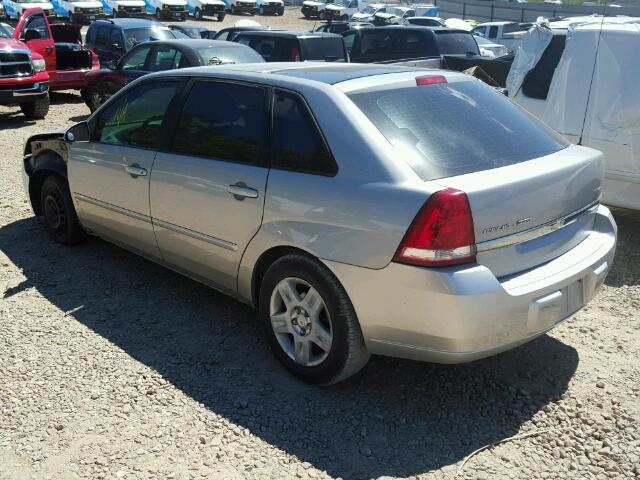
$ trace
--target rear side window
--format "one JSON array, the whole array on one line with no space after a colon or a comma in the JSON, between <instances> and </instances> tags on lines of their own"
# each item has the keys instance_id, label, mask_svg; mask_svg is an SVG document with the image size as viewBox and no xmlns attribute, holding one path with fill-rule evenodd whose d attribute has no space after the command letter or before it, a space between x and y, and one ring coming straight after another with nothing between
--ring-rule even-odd
<instances>
[{"instance_id":1,"label":"rear side window","mask_svg":"<svg viewBox=\"0 0 640 480\"><path fill-rule=\"evenodd\" d=\"M273 126L273 149L271 165L274 168L326 175L334 175L337 171L335 163L314 120L302 98L295 94L276 90L274 97Z\"/></svg>"},{"instance_id":2,"label":"rear side window","mask_svg":"<svg viewBox=\"0 0 640 480\"><path fill-rule=\"evenodd\" d=\"M147 56L152 46L147 46L145 45L133 50L122 59L119 67L123 70L144 70Z\"/></svg>"},{"instance_id":3,"label":"rear side window","mask_svg":"<svg viewBox=\"0 0 640 480\"><path fill-rule=\"evenodd\" d=\"M419 30L413 31L407 30L401 32L398 36L393 49L393 53L408 55L415 54L419 56L436 55L438 54L437 46L434 44L432 36L424 33L423 31Z\"/></svg>"},{"instance_id":4,"label":"rear side window","mask_svg":"<svg viewBox=\"0 0 640 480\"><path fill-rule=\"evenodd\" d=\"M567 141L487 85L474 80L351 94L349 97L397 150L400 158L404 159L423 180L431 180L460 175L515 164L558 151L569 145Z\"/></svg>"},{"instance_id":5,"label":"rear side window","mask_svg":"<svg viewBox=\"0 0 640 480\"><path fill-rule=\"evenodd\" d=\"M150 62L151 71L162 71L180 68L183 57L183 53L179 50L175 48L164 46L157 46Z\"/></svg>"},{"instance_id":6,"label":"rear side window","mask_svg":"<svg viewBox=\"0 0 640 480\"><path fill-rule=\"evenodd\" d=\"M489 30L489 33L488 37L492 39L494 39L497 37L498 33L498 26L491 26Z\"/></svg>"},{"instance_id":7,"label":"rear side window","mask_svg":"<svg viewBox=\"0 0 640 480\"><path fill-rule=\"evenodd\" d=\"M519 24L515 23L510 23L512 24L505 24L503 27L503 34L512 33L517 32L522 30L522 29Z\"/></svg>"},{"instance_id":8,"label":"rear side window","mask_svg":"<svg viewBox=\"0 0 640 480\"><path fill-rule=\"evenodd\" d=\"M86 36L86 43L95 43L96 32L97 28L92 25L91 25L88 30Z\"/></svg>"},{"instance_id":9,"label":"rear side window","mask_svg":"<svg viewBox=\"0 0 640 480\"><path fill-rule=\"evenodd\" d=\"M173 150L178 153L251 164L257 164L264 141L266 126L266 103L265 92L262 88L219 82L203 82L194 83L186 102L177 127Z\"/></svg>"},{"instance_id":10,"label":"rear side window","mask_svg":"<svg viewBox=\"0 0 640 480\"><path fill-rule=\"evenodd\" d=\"M390 50L392 41L392 30L384 29L380 29L379 31L373 30L368 30L362 33L360 37L361 44L360 49L360 53L365 54L377 54L386 53Z\"/></svg>"},{"instance_id":11,"label":"rear side window","mask_svg":"<svg viewBox=\"0 0 640 480\"><path fill-rule=\"evenodd\" d=\"M303 48L304 60L336 61L345 60L345 52L342 37L318 37L314 38L308 38L304 39L302 44Z\"/></svg>"},{"instance_id":12,"label":"rear side window","mask_svg":"<svg viewBox=\"0 0 640 480\"><path fill-rule=\"evenodd\" d=\"M436 36L440 52L443 55L464 55L470 53L475 54L479 54L479 49L473 37L470 33L440 31L436 31Z\"/></svg>"},{"instance_id":13,"label":"rear side window","mask_svg":"<svg viewBox=\"0 0 640 480\"><path fill-rule=\"evenodd\" d=\"M523 94L529 97L539 99L545 99L547 98L553 76L561 58L565 48L566 36L562 35L554 35L550 43L545 50L535 67L530 71L526 75L522 85L522 90Z\"/></svg>"},{"instance_id":14,"label":"rear side window","mask_svg":"<svg viewBox=\"0 0 640 480\"><path fill-rule=\"evenodd\" d=\"M110 29L106 26L100 26L97 32L96 40L96 44L105 46L107 45L109 30Z\"/></svg>"}]
</instances>

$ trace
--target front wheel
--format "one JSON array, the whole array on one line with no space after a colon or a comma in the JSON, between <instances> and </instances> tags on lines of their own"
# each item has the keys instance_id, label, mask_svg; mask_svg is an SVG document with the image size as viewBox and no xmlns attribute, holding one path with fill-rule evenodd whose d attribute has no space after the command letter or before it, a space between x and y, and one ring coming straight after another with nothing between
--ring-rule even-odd
<instances>
[{"instance_id":1,"label":"front wheel","mask_svg":"<svg viewBox=\"0 0 640 480\"><path fill-rule=\"evenodd\" d=\"M262 17L264 14L265 16L264 9L261 5L259 9L259 13Z\"/></svg>"},{"instance_id":2,"label":"front wheel","mask_svg":"<svg viewBox=\"0 0 640 480\"><path fill-rule=\"evenodd\" d=\"M220 22L224 21L225 15L226 14L222 13L217 16L218 21Z\"/></svg>"},{"instance_id":3,"label":"front wheel","mask_svg":"<svg viewBox=\"0 0 640 480\"><path fill-rule=\"evenodd\" d=\"M161 10L160 9L156 9L155 15L157 20L161 20L162 18Z\"/></svg>"},{"instance_id":4,"label":"front wheel","mask_svg":"<svg viewBox=\"0 0 640 480\"><path fill-rule=\"evenodd\" d=\"M112 18L114 18L114 19L118 17L117 13L117 9L115 8L113 8L112 13Z\"/></svg>"},{"instance_id":5,"label":"front wheel","mask_svg":"<svg viewBox=\"0 0 640 480\"><path fill-rule=\"evenodd\" d=\"M267 271L260 286L259 313L268 341L276 357L292 374L309 383L327 385L341 381L358 372L367 362L369 357L355 312L346 292L332 273L321 263L303 254L289 254L275 261Z\"/></svg>"},{"instance_id":6,"label":"front wheel","mask_svg":"<svg viewBox=\"0 0 640 480\"><path fill-rule=\"evenodd\" d=\"M232 15L236 15L236 10L235 5L232 5L231 8L230 12Z\"/></svg>"},{"instance_id":7,"label":"front wheel","mask_svg":"<svg viewBox=\"0 0 640 480\"><path fill-rule=\"evenodd\" d=\"M342 16L342 21L346 22L350 21L349 20L348 14L347 16L346 14Z\"/></svg>"},{"instance_id":8,"label":"front wheel","mask_svg":"<svg viewBox=\"0 0 640 480\"><path fill-rule=\"evenodd\" d=\"M55 175L51 175L44 179L41 190L41 204L44 223L49 234L55 242L67 245L76 244L84 238L84 233L79 223L77 216L66 181Z\"/></svg>"},{"instance_id":9,"label":"front wheel","mask_svg":"<svg viewBox=\"0 0 640 480\"><path fill-rule=\"evenodd\" d=\"M203 17L202 16L200 8L195 8L193 15L194 15L194 19L199 20Z\"/></svg>"},{"instance_id":10,"label":"front wheel","mask_svg":"<svg viewBox=\"0 0 640 480\"><path fill-rule=\"evenodd\" d=\"M43 98L32 102L26 103L21 103L20 106L22 112L27 119L30 120L44 119L47 114L49 110L50 104L50 100L48 94Z\"/></svg>"},{"instance_id":11,"label":"front wheel","mask_svg":"<svg viewBox=\"0 0 640 480\"><path fill-rule=\"evenodd\" d=\"M103 104L108 98L97 86L87 87L88 89L81 91L84 101L92 113Z\"/></svg>"}]
</instances>

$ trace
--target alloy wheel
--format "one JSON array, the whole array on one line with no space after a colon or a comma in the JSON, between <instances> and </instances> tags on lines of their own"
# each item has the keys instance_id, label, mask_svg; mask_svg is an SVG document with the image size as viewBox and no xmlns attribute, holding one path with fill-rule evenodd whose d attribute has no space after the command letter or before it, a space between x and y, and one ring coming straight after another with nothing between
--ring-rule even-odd
<instances>
[{"instance_id":1,"label":"alloy wheel","mask_svg":"<svg viewBox=\"0 0 640 480\"><path fill-rule=\"evenodd\" d=\"M60 194L57 190L52 190L45 195L44 204L44 214L48 227L57 232L62 232L66 230L67 224L67 218L63 201Z\"/></svg>"}]
</instances>

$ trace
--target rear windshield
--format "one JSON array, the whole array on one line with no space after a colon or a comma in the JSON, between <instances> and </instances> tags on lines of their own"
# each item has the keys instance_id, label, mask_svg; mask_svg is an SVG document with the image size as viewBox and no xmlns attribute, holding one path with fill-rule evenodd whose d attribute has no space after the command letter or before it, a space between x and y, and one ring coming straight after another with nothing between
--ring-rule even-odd
<instances>
[{"instance_id":1,"label":"rear windshield","mask_svg":"<svg viewBox=\"0 0 640 480\"><path fill-rule=\"evenodd\" d=\"M556 152L568 146L568 142L518 107L500 93L480 82L467 81L348 94L350 98L397 150L423 180L431 180L454 176L511 165Z\"/></svg>"},{"instance_id":2,"label":"rear windshield","mask_svg":"<svg viewBox=\"0 0 640 480\"><path fill-rule=\"evenodd\" d=\"M255 51L249 48L246 48L235 46L229 47L210 47L199 49L197 51L204 65L230 64L237 63L256 63L264 61L262 57Z\"/></svg>"},{"instance_id":3,"label":"rear windshield","mask_svg":"<svg viewBox=\"0 0 640 480\"><path fill-rule=\"evenodd\" d=\"M470 53L475 54L479 54L478 47L473 37L470 33L440 31L436 31L436 36L440 52L440 54L444 55L465 54Z\"/></svg>"},{"instance_id":4,"label":"rear windshield","mask_svg":"<svg viewBox=\"0 0 640 480\"><path fill-rule=\"evenodd\" d=\"M304 53L304 60L336 61L345 60L345 52L342 37L316 37L314 38L306 38L302 40Z\"/></svg>"}]
</instances>

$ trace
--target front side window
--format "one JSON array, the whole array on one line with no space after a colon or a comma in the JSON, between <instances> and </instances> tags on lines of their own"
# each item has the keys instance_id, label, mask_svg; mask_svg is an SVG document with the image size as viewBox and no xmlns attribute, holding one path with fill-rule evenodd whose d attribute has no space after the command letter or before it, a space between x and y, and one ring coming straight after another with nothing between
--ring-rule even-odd
<instances>
[{"instance_id":1,"label":"front side window","mask_svg":"<svg viewBox=\"0 0 640 480\"><path fill-rule=\"evenodd\" d=\"M271 166L274 168L327 175L332 175L336 173L336 165L304 101L297 95L288 92L276 91L274 100L273 123L273 149Z\"/></svg>"},{"instance_id":2,"label":"front side window","mask_svg":"<svg viewBox=\"0 0 640 480\"><path fill-rule=\"evenodd\" d=\"M222 82L208 82L203 81L194 83L179 120L173 147L173 152L249 164L258 164L266 130L266 105L265 92L262 88Z\"/></svg>"},{"instance_id":3,"label":"front side window","mask_svg":"<svg viewBox=\"0 0 640 480\"><path fill-rule=\"evenodd\" d=\"M484 37L486 36L486 27L482 26L484 27L477 27L472 30L472 34L477 36Z\"/></svg>"},{"instance_id":4,"label":"front side window","mask_svg":"<svg viewBox=\"0 0 640 480\"><path fill-rule=\"evenodd\" d=\"M171 47L159 46L156 49L151 61L151 71L162 71L180 68L180 65L183 58L183 54L180 50Z\"/></svg>"},{"instance_id":5,"label":"front side window","mask_svg":"<svg viewBox=\"0 0 640 480\"><path fill-rule=\"evenodd\" d=\"M121 70L144 70L147 56L151 48L150 46L142 46L133 50L126 55L121 62Z\"/></svg>"},{"instance_id":6,"label":"front side window","mask_svg":"<svg viewBox=\"0 0 640 480\"><path fill-rule=\"evenodd\" d=\"M43 14L36 14L31 16L27 22L25 30L30 29L37 30L40 35L40 39L49 39L50 37L49 30Z\"/></svg>"},{"instance_id":7,"label":"front side window","mask_svg":"<svg viewBox=\"0 0 640 480\"><path fill-rule=\"evenodd\" d=\"M122 49L123 47L121 31L113 29L111 32L109 41L111 48L118 49Z\"/></svg>"},{"instance_id":8,"label":"front side window","mask_svg":"<svg viewBox=\"0 0 640 480\"><path fill-rule=\"evenodd\" d=\"M94 141L109 144L154 149L160 148L161 140L160 136L163 119L178 88L177 82L155 82L142 85L129 92L110 105L98 116L93 136Z\"/></svg>"},{"instance_id":9,"label":"front side window","mask_svg":"<svg viewBox=\"0 0 640 480\"><path fill-rule=\"evenodd\" d=\"M479 55L479 50L476 42L470 33L452 32L442 30L436 32L436 36L440 52L443 55L463 55L472 54Z\"/></svg>"},{"instance_id":10,"label":"front side window","mask_svg":"<svg viewBox=\"0 0 640 480\"><path fill-rule=\"evenodd\" d=\"M494 39L497 37L498 33L498 26L491 26L489 30L489 38Z\"/></svg>"},{"instance_id":11,"label":"front side window","mask_svg":"<svg viewBox=\"0 0 640 480\"><path fill-rule=\"evenodd\" d=\"M428 42L427 37L421 30L413 31L407 30L400 33L394 46L393 51L395 53L406 55L416 54L417 56L424 55L428 52L437 52L430 35ZM430 47L426 47L428 43Z\"/></svg>"},{"instance_id":12,"label":"front side window","mask_svg":"<svg viewBox=\"0 0 640 480\"><path fill-rule=\"evenodd\" d=\"M229 31L225 31L220 33L215 37L216 40L220 40L222 41L227 40L227 38L229 35Z\"/></svg>"}]
</instances>

